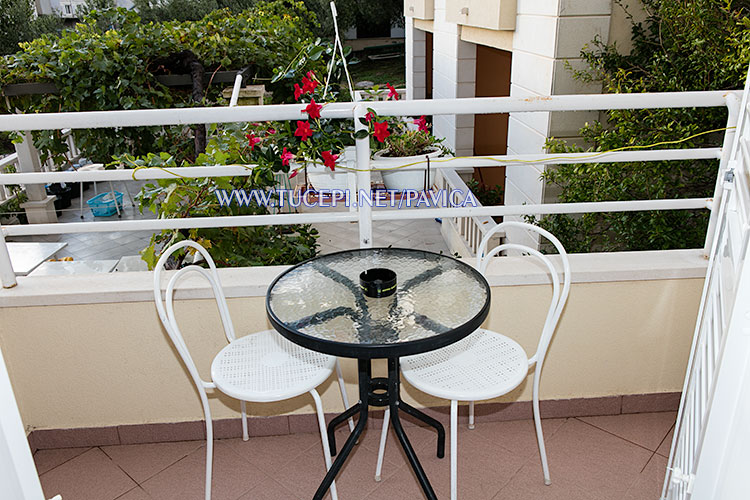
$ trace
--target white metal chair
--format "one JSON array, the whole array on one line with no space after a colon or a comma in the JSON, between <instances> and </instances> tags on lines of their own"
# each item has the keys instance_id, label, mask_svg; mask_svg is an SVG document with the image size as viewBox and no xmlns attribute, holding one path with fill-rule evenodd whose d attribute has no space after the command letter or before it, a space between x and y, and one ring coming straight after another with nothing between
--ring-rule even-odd
<instances>
[{"instance_id":1,"label":"white metal chair","mask_svg":"<svg viewBox=\"0 0 750 500\"><path fill-rule=\"evenodd\" d=\"M244 441L248 439L246 402L275 402L295 397L307 392L311 394L315 404L323 448L326 467L331 468L331 458L322 403L316 387L328 379L336 367L340 389L345 408L349 406L338 360L334 357L310 351L287 340L271 329L236 338L234 329L214 261L206 250L195 242L187 240L172 245L163 252L156 266L154 274L154 292L156 307L162 323L179 354L197 388L206 420L206 474L205 499L210 500L213 450L213 434L212 419L206 389L216 389L240 401ZM192 358L176 321L174 309L174 289L179 280L189 273L196 273L202 276L210 283L219 311L225 334L229 344L216 355L211 366L211 381L203 381ZM210 269L194 265L187 266L174 273L167 285L165 299L162 300L161 275L167 260L173 253L188 246L201 254ZM337 500L335 485L331 486L332 499Z\"/></svg>"},{"instance_id":2,"label":"white metal chair","mask_svg":"<svg viewBox=\"0 0 750 500\"><path fill-rule=\"evenodd\" d=\"M477 269L484 274L491 257L507 250L515 250L536 257L545 265L552 278L553 294L535 354L530 357L516 341L502 334L484 329L479 329L459 342L434 351L401 359L401 369L404 379L416 388L428 394L451 400L450 413L450 441L451 500L457 499L457 413L459 401L469 401L469 429L474 429L474 401L491 399L509 393L526 379L529 369L533 370L532 402L536 433L540 453L545 484L551 484L539 412L539 384L541 371L547 350L567 300L571 281L569 260L564 248L557 238L547 231L535 225L510 221L499 224L482 239L477 256ZM556 267L550 258L537 250L525 245L510 243L504 243L486 253L486 246L492 235L509 227L520 228L540 234L552 243L559 254L562 265L562 286ZM381 437L375 480L380 479L389 418L389 414L386 409Z\"/></svg>"}]
</instances>

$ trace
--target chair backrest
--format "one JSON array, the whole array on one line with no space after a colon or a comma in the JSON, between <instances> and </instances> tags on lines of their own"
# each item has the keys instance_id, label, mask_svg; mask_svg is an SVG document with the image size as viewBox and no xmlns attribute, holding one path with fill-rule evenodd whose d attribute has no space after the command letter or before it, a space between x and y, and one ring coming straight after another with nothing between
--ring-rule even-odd
<instances>
[{"instance_id":1,"label":"chair backrest","mask_svg":"<svg viewBox=\"0 0 750 500\"><path fill-rule=\"evenodd\" d=\"M484 236L478 249L476 267L484 275L491 258L506 250L516 250L534 256L544 264L551 275L553 292L543 329L538 343L535 355L530 358L530 363L536 362L538 367L542 365L548 347L556 328L568 298L571 281L570 263L564 247L556 237L541 227L527 223L512 221L506 221L496 226ZM548 256L533 248L526 245L515 243L503 243L488 251L486 247L491 237L496 233L510 227L522 229L536 233L544 237L557 249L562 265L562 286L555 264Z\"/></svg>"},{"instance_id":2,"label":"chair backrest","mask_svg":"<svg viewBox=\"0 0 750 500\"><path fill-rule=\"evenodd\" d=\"M204 389L214 387L211 382L203 381L191 356L177 322L174 311L174 292L176 284L187 274L196 273L204 277L210 284L218 307L227 340L231 342L235 340L235 333L215 264L212 258L205 248L193 241L186 240L175 244L164 250L154 269L154 297L157 310L162 323L200 392ZM196 250L205 260L209 267L209 270L196 265L189 265L175 272L168 282L164 300L162 299L161 278L164 265L172 254L186 247Z\"/></svg>"}]
</instances>

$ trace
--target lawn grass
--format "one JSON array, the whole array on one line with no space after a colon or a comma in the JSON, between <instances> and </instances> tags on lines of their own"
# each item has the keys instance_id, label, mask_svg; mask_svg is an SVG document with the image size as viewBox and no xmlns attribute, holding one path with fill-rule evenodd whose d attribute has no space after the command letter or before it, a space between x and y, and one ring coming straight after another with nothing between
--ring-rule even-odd
<instances>
[{"instance_id":1,"label":"lawn grass","mask_svg":"<svg viewBox=\"0 0 750 500\"><path fill-rule=\"evenodd\" d=\"M371 81L376 85L384 86L387 82L397 88L405 86L405 58L402 56L397 58L375 61L367 59L363 54L360 58L360 62L349 67L352 79L355 84L360 81Z\"/></svg>"}]
</instances>

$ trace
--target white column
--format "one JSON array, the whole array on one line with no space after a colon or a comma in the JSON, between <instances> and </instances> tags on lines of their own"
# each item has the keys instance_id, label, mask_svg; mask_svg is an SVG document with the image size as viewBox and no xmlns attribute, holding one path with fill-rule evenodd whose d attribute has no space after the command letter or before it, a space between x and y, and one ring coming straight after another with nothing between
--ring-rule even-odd
<instances>
[{"instance_id":1,"label":"white column","mask_svg":"<svg viewBox=\"0 0 750 500\"><path fill-rule=\"evenodd\" d=\"M28 200L20 206L25 210L29 223L33 224L38 223L52 223L57 222L57 216L54 207L55 196L48 196L43 184L24 185L24 187ZM17 172L41 172L42 170L38 150L34 147L31 132L22 132L24 140L20 143L14 145L18 155Z\"/></svg>"},{"instance_id":2,"label":"white column","mask_svg":"<svg viewBox=\"0 0 750 500\"><path fill-rule=\"evenodd\" d=\"M405 21L406 72L406 97L408 100L415 99L424 99L426 96L426 33L414 27L414 18L406 16Z\"/></svg>"},{"instance_id":3,"label":"white column","mask_svg":"<svg viewBox=\"0 0 750 500\"><path fill-rule=\"evenodd\" d=\"M445 16L446 0L435 0L435 7L433 41L434 52L433 63L433 99L475 97L476 51L476 45L460 40L460 26L446 21ZM456 152L459 157L473 154L473 137L474 115L458 115L456 116L435 116L433 134L446 138L445 144Z\"/></svg>"}]
</instances>

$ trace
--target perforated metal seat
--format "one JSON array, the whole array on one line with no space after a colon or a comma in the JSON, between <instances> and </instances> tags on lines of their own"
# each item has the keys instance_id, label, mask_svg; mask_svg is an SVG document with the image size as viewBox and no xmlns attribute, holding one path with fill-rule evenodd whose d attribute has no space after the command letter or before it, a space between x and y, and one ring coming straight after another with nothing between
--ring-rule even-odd
<instances>
[{"instance_id":1,"label":"perforated metal seat","mask_svg":"<svg viewBox=\"0 0 750 500\"><path fill-rule=\"evenodd\" d=\"M530 358L517 342L499 333L483 329L479 329L457 343L428 353L401 358L401 370L404 377L412 386L430 395L450 400L450 438L451 500L457 500L458 401L469 401L469 429L474 428L474 401L491 399L509 393L523 382L529 373L533 370L532 395L532 409L545 484L551 483L544 442L539 407L539 381L546 352L567 300L571 281L569 260L564 248L557 238L547 231L535 225L513 221L506 221L496 226L486 234L479 246L476 266L480 272L485 273L491 257L509 250L534 258L545 266L552 282L552 297L538 344L535 352ZM509 227L526 230L544 237L557 249L562 267L562 281L552 260L535 248L515 243L504 243L488 251L486 246L492 235ZM376 467L375 479L380 481L390 412L386 409Z\"/></svg>"},{"instance_id":2,"label":"perforated metal seat","mask_svg":"<svg viewBox=\"0 0 750 500\"><path fill-rule=\"evenodd\" d=\"M422 354L401 358L402 375L414 387L429 394L446 399L461 401L473 401L490 399L508 393L520 384L528 376L529 364L526 353L517 342L501 334L484 329L480 329L456 343L437 350Z\"/></svg>"},{"instance_id":3,"label":"perforated metal seat","mask_svg":"<svg viewBox=\"0 0 750 500\"><path fill-rule=\"evenodd\" d=\"M211 500L213 449L213 425L207 390L216 389L239 400L244 440L249 440L246 402L267 402L280 401L308 393L312 396L315 406L326 468L331 468L331 458L321 398L316 388L336 371L344 407L349 407L340 366L335 357L314 352L292 343L271 329L237 338L234 329L215 263L205 248L193 241L186 240L177 243L164 250L155 268L154 275L154 298L159 318L196 386L204 411L206 427L206 454L205 499ZM176 318L174 307L174 294L177 283L188 274L196 274L206 279L212 289L228 344L215 356L211 366L211 381L203 380L188 349ZM172 254L183 249L200 253L208 266L208 270L196 265L189 265L173 273L167 285L166 292L162 299L161 278L166 262ZM334 482L330 490L332 500L338 499ZM353 429L353 423L350 418L349 425Z\"/></svg>"},{"instance_id":4,"label":"perforated metal seat","mask_svg":"<svg viewBox=\"0 0 750 500\"><path fill-rule=\"evenodd\" d=\"M272 402L291 398L308 392L324 382L332 373L335 366L335 357L311 351L289 341L273 330L266 330L238 338L226 346L216 355L211 366L212 381L221 392L240 400L258 402Z\"/></svg>"}]
</instances>

